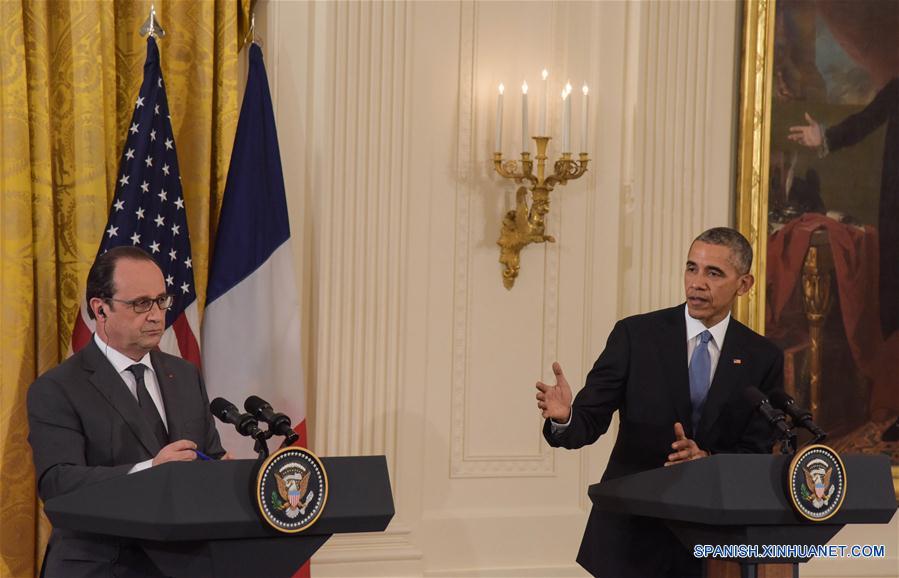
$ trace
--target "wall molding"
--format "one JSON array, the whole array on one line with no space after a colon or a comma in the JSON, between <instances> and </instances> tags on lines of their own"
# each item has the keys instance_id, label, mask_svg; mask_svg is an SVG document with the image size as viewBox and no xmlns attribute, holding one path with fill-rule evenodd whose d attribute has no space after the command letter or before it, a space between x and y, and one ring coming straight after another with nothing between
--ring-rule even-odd
<instances>
[{"instance_id":1,"label":"wall molding","mask_svg":"<svg viewBox=\"0 0 899 578\"><path fill-rule=\"evenodd\" d=\"M423 553L411 543L411 528L400 523L392 523L384 532L374 533L346 534L334 534L312 558L313 565L319 565L368 562L416 561L423 559Z\"/></svg>"},{"instance_id":2,"label":"wall molding","mask_svg":"<svg viewBox=\"0 0 899 578\"><path fill-rule=\"evenodd\" d=\"M409 188L406 167L408 130L407 109L411 83L408 72L409 3L305 3L298 5L268 2L270 38L286 41L295 31L292 19L280 14L298 8L308 17L308 35L297 39L301 57L292 62L290 51L276 58L272 87L290 88L297 82L296 69L281 69L304 62L308 70L305 110L291 113L308 121L310 129L303 183L309 185L311 219L305 221L313 227L310 271L314 307L310 307L313 390L311 397L314 450L322 456L385 455L396 502L398 482L398 421L401 416L401 376L407 266ZM384 533L336 535L315 555L316 564L329 565L351 562L390 562L422 559L422 551L412 543L411 529L400 520L400 511ZM286 165L289 151L281 152Z\"/></svg>"},{"instance_id":3,"label":"wall molding","mask_svg":"<svg viewBox=\"0 0 899 578\"><path fill-rule=\"evenodd\" d=\"M316 102L316 116L330 114L334 123L325 141L329 154L319 158L321 174L317 188L328 193L322 195L318 259L320 263L317 360L315 437L318 451L326 455L386 454L391 472L396 470L397 428L403 315L402 298L404 283L408 196L404 166L406 100L410 82L406 75L407 3L365 4L315 4L315 10L326 10L330 32L315 40L314 50L334 51L333 69L325 71L334 102Z\"/></svg>"},{"instance_id":4,"label":"wall molding","mask_svg":"<svg viewBox=\"0 0 899 578\"><path fill-rule=\"evenodd\" d=\"M453 318L450 446L451 450L450 474L452 478L483 477L549 476L553 474L553 456L551 448L538 441L535 445L536 453L529 455L472 455L468 448L467 407L472 385L469 379L469 350L471 291L470 273L472 258L471 206L477 193L472 178L459 178L456 189L453 299ZM478 7L476 2L464 1L460 3L461 16L459 60L459 126L457 138L457 174L462 175L476 171L480 163L488 164L488 156L477 146L475 117L477 56ZM548 296L544 301L542 360L554 356L556 344L555 336L557 325L557 307L551 304ZM558 273L558 244L547 244L543 271L547 293L557 299L559 278ZM550 212L550 225L558 227L558 211ZM497 263L496 283L500 283L500 267Z\"/></svg>"},{"instance_id":5,"label":"wall molding","mask_svg":"<svg viewBox=\"0 0 899 578\"><path fill-rule=\"evenodd\" d=\"M731 100L724 93L732 94L733 87L722 87L720 66L713 55L716 51L733 50L732 42L724 46L719 30L722 18L732 17L733 5L717 6L713 3L643 3L638 6L640 18L639 69L632 151L626 152L633 161L633 178L622 183L622 253L621 314L627 315L673 305L682 301L681 270L690 240L705 227L730 223L727 194L731 189L731 166L713 167L708 159L714 152L733 149L731 120L723 126L714 126L710 113L715 99Z\"/></svg>"}]
</instances>

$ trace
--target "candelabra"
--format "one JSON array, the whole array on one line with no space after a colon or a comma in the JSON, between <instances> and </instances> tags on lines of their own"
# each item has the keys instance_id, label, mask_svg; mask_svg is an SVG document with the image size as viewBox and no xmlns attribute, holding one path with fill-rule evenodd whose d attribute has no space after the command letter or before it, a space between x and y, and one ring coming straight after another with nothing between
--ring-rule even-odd
<instances>
[{"instance_id":1,"label":"candelabra","mask_svg":"<svg viewBox=\"0 0 899 578\"><path fill-rule=\"evenodd\" d=\"M535 136L537 152L535 157L537 166L536 175L533 171L534 163L530 157L530 152L521 152L521 161L510 160L503 162L502 152L495 152L493 158L495 170L502 176L513 180L520 185L527 180L531 186L520 186L516 193L516 204L515 209L508 211L503 219L501 234L497 243L500 248L500 262L504 267L502 274L504 287L512 289L520 269L520 251L529 243L555 242L554 237L545 234L545 215L549 212L550 193L557 184L564 185L570 180L578 179L586 172L589 159L587 152L581 152L577 160L573 159L571 152L563 152L560 157L554 164L553 174L546 176L546 153L550 137L544 136ZM528 192L532 193L529 204L528 200Z\"/></svg>"}]
</instances>

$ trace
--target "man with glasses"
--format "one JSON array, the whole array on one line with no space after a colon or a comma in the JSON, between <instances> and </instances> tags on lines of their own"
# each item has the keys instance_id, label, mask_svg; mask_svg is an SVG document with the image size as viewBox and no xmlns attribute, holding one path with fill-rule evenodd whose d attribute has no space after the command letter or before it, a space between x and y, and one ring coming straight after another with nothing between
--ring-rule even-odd
<instances>
[{"instance_id":1,"label":"man with glasses","mask_svg":"<svg viewBox=\"0 0 899 578\"><path fill-rule=\"evenodd\" d=\"M150 255L137 247L124 246L111 249L98 257L89 272L86 293L90 317L96 321L96 331L89 343L66 361L39 377L29 389L27 400L30 431L39 495L45 500L109 478L133 473L165 462L195 460L199 452L217 459L225 454L211 416L204 384L194 364L156 350L165 329L165 312L173 303L173 297L167 294L163 274ZM130 541L53 529L43 569L46 576L82 576L157 575L155 568L140 548Z\"/></svg>"}]
</instances>

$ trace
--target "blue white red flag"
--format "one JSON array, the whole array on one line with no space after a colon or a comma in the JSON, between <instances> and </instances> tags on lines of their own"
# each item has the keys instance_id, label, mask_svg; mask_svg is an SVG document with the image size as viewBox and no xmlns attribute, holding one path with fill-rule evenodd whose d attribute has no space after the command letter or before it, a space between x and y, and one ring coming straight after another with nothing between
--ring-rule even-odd
<instances>
[{"instance_id":1,"label":"blue white red flag","mask_svg":"<svg viewBox=\"0 0 899 578\"><path fill-rule=\"evenodd\" d=\"M299 304L291 245L288 212L276 127L261 49L252 43L249 47L249 71L224 194L211 266L203 328L203 365L210 398L221 396L240 406L248 395L258 395L270 403L275 410L289 415L300 438L298 444L306 446L305 393L301 360ZM254 457L252 440L240 437L233 427L218 425L225 449L237 457Z\"/></svg>"}]
</instances>

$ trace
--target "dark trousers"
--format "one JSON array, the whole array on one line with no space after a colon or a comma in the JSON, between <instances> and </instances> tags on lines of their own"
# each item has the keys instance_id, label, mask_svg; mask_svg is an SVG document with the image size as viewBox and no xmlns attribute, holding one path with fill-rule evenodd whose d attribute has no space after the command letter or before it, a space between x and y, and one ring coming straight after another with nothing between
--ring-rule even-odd
<instances>
[{"instance_id":1,"label":"dark trousers","mask_svg":"<svg viewBox=\"0 0 899 578\"><path fill-rule=\"evenodd\" d=\"M55 532L48 544L41 570L41 578L166 578L150 559L141 547L134 541L102 537L91 539L87 535L67 536Z\"/></svg>"},{"instance_id":2,"label":"dark trousers","mask_svg":"<svg viewBox=\"0 0 899 578\"><path fill-rule=\"evenodd\" d=\"M587 571L599 578L700 578L702 574L702 564L686 547L681 544L664 523L658 519L626 515L598 510L594 507L590 515L577 560Z\"/></svg>"}]
</instances>

